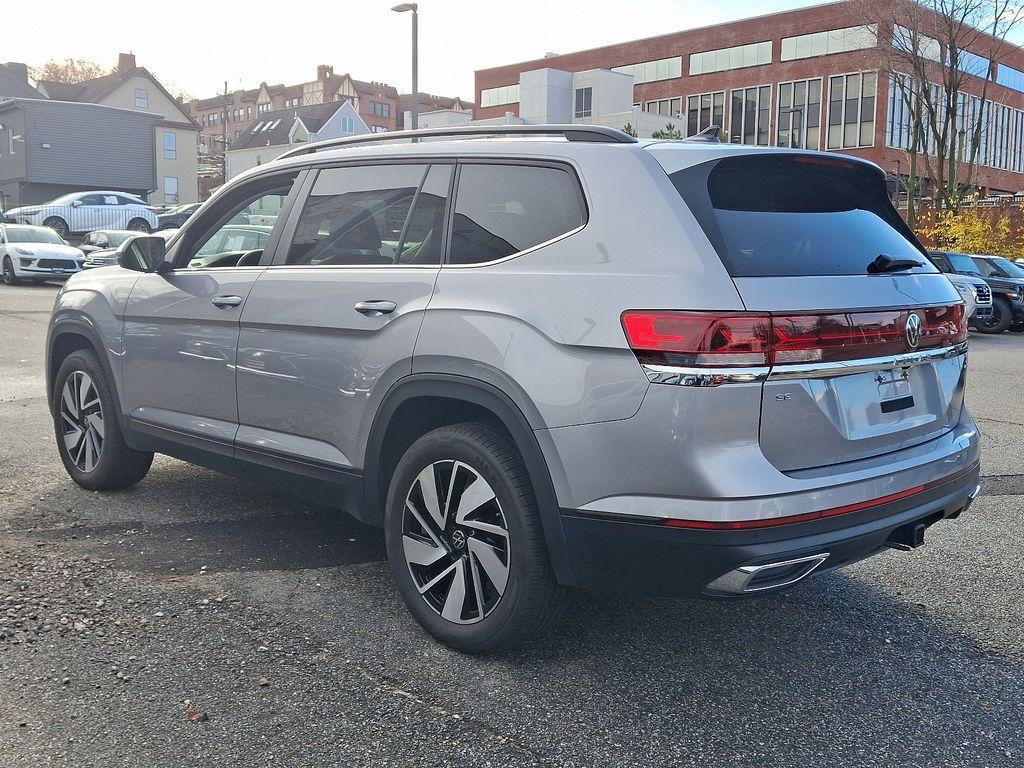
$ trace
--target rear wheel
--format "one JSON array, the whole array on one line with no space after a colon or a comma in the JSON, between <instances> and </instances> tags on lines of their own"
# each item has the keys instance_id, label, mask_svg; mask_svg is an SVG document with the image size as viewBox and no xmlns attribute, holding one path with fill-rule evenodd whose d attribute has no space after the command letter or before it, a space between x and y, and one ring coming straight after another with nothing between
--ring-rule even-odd
<instances>
[{"instance_id":1,"label":"rear wheel","mask_svg":"<svg viewBox=\"0 0 1024 768\"><path fill-rule=\"evenodd\" d=\"M14 269L13 262L9 256L5 256L3 262L2 269L3 281L5 285L12 286L18 285L20 281Z\"/></svg>"},{"instance_id":2,"label":"rear wheel","mask_svg":"<svg viewBox=\"0 0 1024 768\"><path fill-rule=\"evenodd\" d=\"M988 317L979 319L976 325L978 330L983 333L994 334L998 334L1004 332L1010 325L1012 321L1012 309L1008 301L999 297L994 297L992 314Z\"/></svg>"},{"instance_id":3,"label":"rear wheel","mask_svg":"<svg viewBox=\"0 0 1024 768\"><path fill-rule=\"evenodd\" d=\"M515 646L542 634L559 616L566 596L551 571L533 489L519 453L504 433L481 422L439 428L418 439L406 452L395 471L388 496L385 526L389 561L398 589L412 614L437 640L457 650L473 653L491 652Z\"/></svg>"},{"instance_id":4,"label":"rear wheel","mask_svg":"<svg viewBox=\"0 0 1024 768\"><path fill-rule=\"evenodd\" d=\"M79 350L68 356L61 365L55 382L53 410L56 440L62 461L70 477L79 485L90 490L116 490L134 485L147 474L153 458L153 453L136 451L127 445L120 430L113 391L95 354L87 350Z\"/></svg>"},{"instance_id":5,"label":"rear wheel","mask_svg":"<svg viewBox=\"0 0 1024 768\"><path fill-rule=\"evenodd\" d=\"M44 220L43 225L53 230L62 238L66 240L71 231L67 223L62 217L54 216Z\"/></svg>"},{"instance_id":6,"label":"rear wheel","mask_svg":"<svg viewBox=\"0 0 1024 768\"><path fill-rule=\"evenodd\" d=\"M149 224L145 219L139 218L135 218L130 221L127 226L127 230L148 234L151 232L151 228Z\"/></svg>"}]
</instances>

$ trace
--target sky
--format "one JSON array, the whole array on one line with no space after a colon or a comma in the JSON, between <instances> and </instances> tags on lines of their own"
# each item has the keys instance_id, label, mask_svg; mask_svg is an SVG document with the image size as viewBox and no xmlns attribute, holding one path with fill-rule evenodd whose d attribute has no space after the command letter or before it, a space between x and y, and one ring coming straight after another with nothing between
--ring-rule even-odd
<instances>
[{"instance_id":1,"label":"sky","mask_svg":"<svg viewBox=\"0 0 1024 768\"><path fill-rule=\"evenodd\" d=\"M342 0L296 3L292 14L287 3L176 0L165 4L135 4L72 0L48 0L44 16L29 3L17 2L3 12L2 61L19 61L36 66L51 58L86 58L113 67L119 52L130 52L173 93L185 92L200 98L219 94L227 80L229 90L257 87L260 82L294 84L315 79L317 64L332 64L336 74L351 73L356 79L384 81L404 92L411 91L410 16L389 11L399 0ZM474 70L542 57L547 52L562 53L815 4L816 0L641 0L635 2L530 0L502 3L485 0L419 0L419 89L440 95L473 98Z\"/></svg>"}]
</instances>

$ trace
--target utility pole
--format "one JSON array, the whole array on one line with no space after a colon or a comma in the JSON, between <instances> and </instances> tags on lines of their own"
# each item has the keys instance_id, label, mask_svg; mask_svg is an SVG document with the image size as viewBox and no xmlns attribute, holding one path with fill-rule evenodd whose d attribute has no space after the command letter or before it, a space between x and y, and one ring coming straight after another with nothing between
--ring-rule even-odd
<instances>
[{"instance_id":1,"label":"utility pole","mask_svg":"<svg viewBox=\"0 0 1024 768\"><path fill-rule=\"evenodd\" d=\"M224 109L221 119L222 125L222 184L227 182L227 128L228 106L228 82L224 81L223 103Z\"/></svg>"},{"instance_id":2,"label":"utility pole","mask_svg":"<svg viewBox=\"0 0 1024 768\"><path fill-rule=\"evenodd\" d=\"M418 93L418 5L414 3L403 3L393 7L391 10L399 13L412 12L412 91L411 128L414 130L418 128L418 114L419 110Z\"/></svg>"}]
</instances>

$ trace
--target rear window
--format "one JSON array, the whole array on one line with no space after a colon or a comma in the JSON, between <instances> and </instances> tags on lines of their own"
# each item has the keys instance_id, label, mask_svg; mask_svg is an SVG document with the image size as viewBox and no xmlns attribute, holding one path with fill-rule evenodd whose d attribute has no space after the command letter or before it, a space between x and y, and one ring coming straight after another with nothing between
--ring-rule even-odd
<instances>
[{"instance_id":1,"label":"rear window","mask_svg":"<svg viewBox=\"0 0 1024 768\"><path fill-rule=\"evenodd\" d=\"M884 178L873 169L855 162L812 155L750 155L714 161L678 171L669 177L696 217L732 277L850 275L866 275L868 265L882 253L895 259L909 258L923 263L917 272L936 272L889 200Z\"/></svg>"}]
</instances>

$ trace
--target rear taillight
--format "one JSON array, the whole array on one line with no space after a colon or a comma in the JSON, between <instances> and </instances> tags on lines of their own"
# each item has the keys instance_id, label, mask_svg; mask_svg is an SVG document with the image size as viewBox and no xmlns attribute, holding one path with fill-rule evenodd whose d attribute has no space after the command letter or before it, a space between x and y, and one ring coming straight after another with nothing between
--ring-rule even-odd
<instances>
[{"instance_id":1,"label":"rear taillight","mask_svg":"<svg viewBox=\"0 0 1024 768\"><path fill-rule=\"evenodd\" d=\"M718 367L740 367L845 361L901 354L917 350L949 346L965 341L967 337L967 323L963 304L909 310L880 310L837 313L766 314L631 310L623 313L621 320L629 344L642 363Z\"/></svg>"},{"instance_id":2,"label":"rear taillight","mask_svg":"<svg viewBox=\"0 0 1024 768\"><path fill-rule=\"evenodd\" d=\"M664 312L627 311L622 316L622 324L632 349L647 362L684 364L707 366L762 366L767 364L772 322L767 315Z\"/></svg>"}]
</instances>

